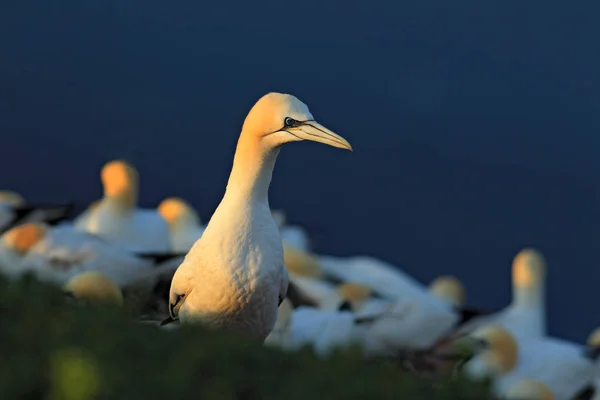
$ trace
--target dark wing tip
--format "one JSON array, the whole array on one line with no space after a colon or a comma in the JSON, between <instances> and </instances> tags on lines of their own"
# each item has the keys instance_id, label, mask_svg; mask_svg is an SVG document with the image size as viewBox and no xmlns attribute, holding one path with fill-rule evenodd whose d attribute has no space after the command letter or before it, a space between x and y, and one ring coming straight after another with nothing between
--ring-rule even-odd
<instances>
[{"instance_id":1,"label":"dark wing tip","mask_svg":"<svg viewBox=\"0 0 600 400\"><path fill-rule=\"evenodd\" d=\"M458 324L459 326L469 321L474 318L481 316L489 315L490 313L489 311L474 307L468 306L460 306L455 309L459 314L461 318Z\"/></svg>"},{"instance_id":2,"label":"dark wing tip","mask_svg":"<svg viewBox=\"0 0 600 400\"><path fill-rule=\"evenodd\" d=\"M150 260L157 264L160 264L167 261L179 258L184 258L186 255L186 253L171 253L167 252L163 253L148 253L142 252L140 253L134 253L140 258Z\"/></svg>"},{"instance_id":3,"label":"dark wing tip","mask_svg":"<svg viewBox=\"0 0 600 400\"><path fill-rule=\"evenodd\" d=\"M350 302L346 300L341 303L338 308L338 311L352 311L352 306Z\"/></svg>"}]
</instances>

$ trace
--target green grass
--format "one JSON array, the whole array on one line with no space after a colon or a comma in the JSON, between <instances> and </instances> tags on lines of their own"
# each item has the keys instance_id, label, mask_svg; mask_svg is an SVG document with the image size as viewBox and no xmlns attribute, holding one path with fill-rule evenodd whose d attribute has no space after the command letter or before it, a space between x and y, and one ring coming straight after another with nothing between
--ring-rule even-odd
<instances>
[{"instance_id":1,"label":"green grass","mask_svg":"<svg viewBox=\"0 0 600 400\"><path fill-rule=\"evenodd\" d=\"M393 361L385 360L365 363L356 351L339 352L326 360L317 359L308 349L291 354L261 345L229 332L209 330L199 327L186 327L173 331L163 331L157 328L134 323L132 314L113 307L75 303L67 300L57 288L28 279L10 283L0 278L0 339L1 353L0 396L3 400L20 399L82 400L93 399L211 399L281 399L290 400L331 399L480 400L490 398L487 389L459 377L454 379L442 378L436 381L420 378L401 370Z\"/></svg>"}]
</instances>

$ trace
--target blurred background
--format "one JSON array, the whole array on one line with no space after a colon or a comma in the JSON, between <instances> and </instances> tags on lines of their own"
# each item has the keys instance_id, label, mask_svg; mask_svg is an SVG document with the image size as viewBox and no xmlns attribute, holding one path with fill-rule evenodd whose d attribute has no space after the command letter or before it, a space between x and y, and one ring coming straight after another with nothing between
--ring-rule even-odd
<instances>
[{"instance_id":1,"label":"blurred background","mask_svg":"<svg viewBox=\"0 0 600 400\"><path fill-rule=\"evenodd\" d=\"M347 138L355 148L353 154L308 142L286 147L280 155L270 192L272 207L284 209L292 222L306 227L313 236L316 252L335 255L369 254L394 263L425 283L443 273L455 274L466 284L469 303L498 309L510 301L510 268L513 256L524 246L535 246L546 255L549 266L548 298L550 333L581 341L600 323L600 314L594 306L600 299L600 219L599 160L600 102L599 3L520 2L377 1L216 2L137 0L73 1L21 0L0 4L0 188L20 191L31 201L74 200L82 207L102 195L98 172L105 161L121 157L135 163L141 174L141 205L156 206L165 196L180 196L192 202L206 222L223 194L241 124L253 103L269 90L294 94L307 104L317 120Z\"/></svg>"}]
</instances>

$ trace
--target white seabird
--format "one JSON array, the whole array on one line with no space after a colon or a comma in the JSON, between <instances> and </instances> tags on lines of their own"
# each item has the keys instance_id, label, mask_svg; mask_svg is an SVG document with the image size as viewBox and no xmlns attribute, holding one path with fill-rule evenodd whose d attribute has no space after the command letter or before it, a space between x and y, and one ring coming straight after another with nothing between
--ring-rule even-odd
<instances>
[{"instance_id":1,"label":"white seabird","mask_svg":"<svg viewBox=\"0 0 600 400\"><path fill-rule=\"evenodd\" d=\"M527 248L518 253L513 260L512 269L513 301L509 306L499 312L475 318L466 323L459 329L459 333L465 333L487 324L498 324L511 331L511 333L519 338L540 338L546 336L546 315L545 294L546 262L542 254L536 250Z\"/></svg>"},{"instance_id":2,"label":"white seabird","mask_svg":"<svg viewBox=\"0 0 600 400\"><path fill-rule=\"evenodd\" d=\"M104 197L90 206L84 213L75 220L74 226L78 229L92 233L119 242L127 249L136 252L170 252L171 244L167 222L158 213L155 209L147 209L137 208L138 194L138 171L130 164L121 160L116 160L107 163L102 169L101 178L104 190Z\"/></svg>"},{"instance_id":3,"label":"white seabird","mask_svg":"<svg viewBox=\"0 0 600 400\"><path fill-rule=\"evenodd\" d=\"M463 312L432 293L422 284L404 272L390 264L372 257L360 256L345 258L321 256L319 260L326 274L347 282L356 282L369 287L376 293L389 302L377 301L376 307L380 309L384 308L389 312L402 317L382 318L369 325L368 331L365 337L365 347L371 354L386 354L403 349L427 349L438 340L447 335L463 322Z\"/></svg>"},{"instance_id":4,"label":"white seabird","mask_svg":"<svg viewBox=\"0 0 600 400\"><path fill-rule=\"evenodd\" d=\"M499 325L487 325L476 330L468 337L476 340L483 350L472 359L465 364L465 372L470 376L477 379L492 378L494 382L494 389L498 395L505 395L508 389L516 382L522 379L535 379L545 384L557 399L566 400L570 399L592 384L599 371L598 356L597 350L563 340L551 337L537 338L523 338L517 342L517 338L507 329Z\"/></svg>"},{"instance_id":5,"label":"white seabird","mask_svg":"<svg viewBox=\"0 0 600 400\"><path fill-rule=\"evenodd\" d=\"M52 227L40 223L36 224L30 223L17 226L4 234L0 239L0 271L11 277L18 277L28 272L33 273L38 279L62 285L78 274L90 271L98 271L120 286L131 284L157 270L163 271L163 266L174 270L181 259L178 255L163 255L159 258L162 263L156 263L155 254L147 258L129 251L115 243L92 234L77 230L68 225Z\"/></svg>"},{"instance_id":6,"label":"white seabird","mask_svg":"<svg viewBox=\"0 0 600 400\"><path fill-rule=\"evenodd\" d=\"M159 214L167 221L170 233L172 251L179 252L188 252L196 241L200 238L204 230L197 212L187 203L183 199L172 197L164 200L159 204L158 209Z\"/></svg>"},{"instance_id":7,"label":"white seabird","mask_svg":"<svg viewBox=\"0 0 600 400\"><path fill-rule=\"evenodd\" d=\"M268 191L274 166L281 146L285 143L306 140L318 142L340 148L353 150L348 141L316 122L306 105L290 94L269 93L257 101L245 119L237 145L232 168L224 196L209 222L202 236L194 245L175 273L171 286L169 311L172 320L179 319L183 324L198 320L209 326L231 328L263 342L275 325L278 305L285 299L288 283L288 274L284 266L282 240L269 206Z\"/></svg>"}]
</instances>

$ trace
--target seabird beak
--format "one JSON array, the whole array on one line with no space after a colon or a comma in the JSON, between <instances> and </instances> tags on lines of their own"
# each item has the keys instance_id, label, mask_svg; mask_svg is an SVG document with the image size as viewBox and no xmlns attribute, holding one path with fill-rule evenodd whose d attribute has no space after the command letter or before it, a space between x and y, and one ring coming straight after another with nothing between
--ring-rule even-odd
<instances>
[{"instance_id":1,"label":"seabird beak","mask_svg":"<svg viewBox=\"0 0 600 400\"><path fill-rule=\"evenodd\" d=\"M315 121L313 120L309 120L307 121L299 122L298 125L288 129L288 132L304 140L308 140L321 143L335 147L345 149L352 151L352 147L348 141L342 137Z\"/></svg>"}]
</instances>

